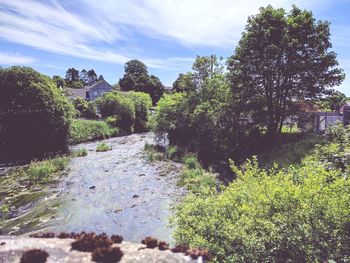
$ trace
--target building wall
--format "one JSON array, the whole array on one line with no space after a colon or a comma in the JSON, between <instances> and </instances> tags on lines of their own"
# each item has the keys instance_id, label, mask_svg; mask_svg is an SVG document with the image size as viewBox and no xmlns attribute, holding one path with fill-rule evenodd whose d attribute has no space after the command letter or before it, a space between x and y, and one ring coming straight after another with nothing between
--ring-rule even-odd
<instances>
[{"instance_id":1,"label":"building wall","mask_svg":"<svg viewBox=\"0 0 350 263\"><path fill-rule=\"evenodd\" d=\"M90 100L94 100L99 97L103 95L105 93L111 91L113 87L106 82L103 82L93 87L89 90L89 94Z\"/></svg>"}]
</instances>

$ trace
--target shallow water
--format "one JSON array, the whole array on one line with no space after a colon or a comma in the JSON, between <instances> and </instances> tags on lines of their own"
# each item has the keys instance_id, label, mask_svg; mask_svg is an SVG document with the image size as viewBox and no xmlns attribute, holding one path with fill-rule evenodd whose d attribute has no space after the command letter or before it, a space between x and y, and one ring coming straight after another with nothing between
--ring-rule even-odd
<instances>
[{"instance_id":1,"label":"shallow water","mask_svg":"<svg viewBox=\"0 0 350 263\"><path fill-rule=\"evenodd\" d=\"M146 142L153 143L153 133L145 133L103 140L113 149L105 152L96 152L96 147L102 142L83 143L72 148L72 151L83 148L88 149L88 155L84 157L77 157L71 160L69 175L64 178L58 187L62 202L57 212L56 219L48 229L54 231L87 231L104 232L108 234L121 234L125 240L134 241L139 241L146 236L150 235L172 243L172 231L168 226L168 220L170 213L170 205L180 198L184 194L184 190L176 186L177 176L181 167L177 164L170 162L149 162L145 156L144 147Z\"/></svg>"}]
</instances>

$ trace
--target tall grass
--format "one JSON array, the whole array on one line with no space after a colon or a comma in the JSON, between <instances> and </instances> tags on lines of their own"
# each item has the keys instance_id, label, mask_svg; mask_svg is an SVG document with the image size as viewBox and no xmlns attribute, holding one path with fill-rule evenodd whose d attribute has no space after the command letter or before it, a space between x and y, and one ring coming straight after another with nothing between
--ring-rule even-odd
<instances>
[{"instance_id":1,"label":"tall grass","mask_svg":"<svg viewBox=\"0 0 350 263\"><path fill-rule=\"evenodd\" d=\"M57 157L55 158L42 161L32 161L28 167L28 168L22 170L27 176L30 182L39 182L43 181L47 179L52 175L60 171L63 171L68 166L69 162L69 157Z\"/></svg>"},{"instance_id":2,"label":"tall grass","mask_svg":"<svg viewBox=\"0 0 350 263\"><path fill-rule=\"evenodd\" d=\"M119 132L118 128L111 127L103 121L87 120L78 119L73 121L70 127L70 140L69 140L71 144L75 144L88 141L104 139L117 135Z\"/></svg>"},{"instance_id":3,"label":"tall grass","mask_svg":"<svg viewBox=\"0 0 350 263\"><path fill-rule=\"evenodd\" d=\"M215 175L212 171L208 171L203 168L195 155L188 155L183 157L182 161L185 167L183 169L178 182L178 185L184 187L191 192L197 195L211 195L216 193L217 180Z\"/></svg>"}]
</instances>

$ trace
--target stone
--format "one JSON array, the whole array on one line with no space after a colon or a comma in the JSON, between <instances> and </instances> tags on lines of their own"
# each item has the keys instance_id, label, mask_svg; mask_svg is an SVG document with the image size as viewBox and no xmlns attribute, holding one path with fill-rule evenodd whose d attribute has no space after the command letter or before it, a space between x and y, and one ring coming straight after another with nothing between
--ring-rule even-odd
<instances>
[{"instance_id":1,"label":"stone","mask_svg":"<svg viewBox=\"0 0 350 263\"><path fill-rule=\"evenodd\" d=\"M92 263L92 252L82 252L74 250L71 250L71 245L74 241L74 239L68 238L64 239L54 238L33 238L21 236L0 236L0 242L5 244L0 247L0 263L18 262L26 251L34 249L39 249L47 252L49 255L46 262L49 263L63 262L72 263ZM133 262L137 263L146 262L152 262L156 263L160 262L173 263L198 262L181 253L173 253L169 250L159 250L158 248L150 249L146 248L146 245L125 241L121 243L119 244L113 244L111 248L118 247L123 254L119 262L124 263L129 263ZM95 257L105 255L106 252L114 252L119 250L108 250L95 252Z\"/></svg>"}]
</instances>

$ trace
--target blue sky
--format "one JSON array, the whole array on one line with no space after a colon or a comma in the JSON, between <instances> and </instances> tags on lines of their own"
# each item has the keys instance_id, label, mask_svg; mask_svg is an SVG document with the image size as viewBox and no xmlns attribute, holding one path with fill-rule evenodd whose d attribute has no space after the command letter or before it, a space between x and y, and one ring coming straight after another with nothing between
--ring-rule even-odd
<instances>
[{"instance_id":1,"label":"blue sky","mask_svg":"<svg viewBox=\"0 0 350 263\"><path fill-rule=\"evenodd\" d=\"M63 76L69 67L80 69L95 69L98 75L101 74L113 85L123 76L123 68L126 61L135 58L142 60L148 67L150 73L158 76L165 85L171 85L179 73L189 71L196 55L206 55L215 54L226 58L232 54L246 23L247 17L257 13L260 6L272 5L276 7L285 7L288 11L293 3L299 7L312 10L317 20L327 20L331 22L333 50L337 53L340 65L349 77L337 89L350 96L350 0L269 0L142 0L86 0L64 1L0 0L0 66L28 65L50 76L55 75Z\"/></svg>"}]
</instances>

